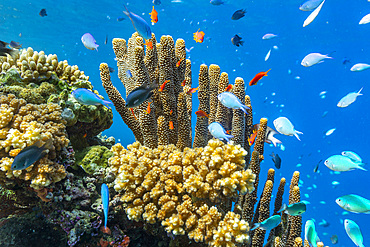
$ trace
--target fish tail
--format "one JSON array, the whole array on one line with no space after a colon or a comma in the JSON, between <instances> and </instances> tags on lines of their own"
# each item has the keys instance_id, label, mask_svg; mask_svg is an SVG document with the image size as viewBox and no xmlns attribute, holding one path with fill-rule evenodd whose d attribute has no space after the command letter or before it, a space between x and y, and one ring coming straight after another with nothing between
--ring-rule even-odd
<instances>
[{"instance_id":1,"label":"fish tail","mask_svg":"<svg viewBox=\"0 0 370 247\"><path fill-rule=\"evenodd\" d=\"M229 142L231 138L235 137L232 135L225 134L225 138L227 142Z\"/></svg>"},{"instance_id":2,"label":"fish tail","mask_svg":"<svg viewBox=\"0 0 370 247\"><path fill-rule=\"evenodd\" d=\"M358 165L357 163L357 168L361 170L367 171L368 170L362 167L363 166L365 165L365 163L359 163Z\"/></svg>"},{"instance_id":3,"label":"fish tail","mask_svg":"<svg viewBox=\"0 0 370 247\"><path fill-rule=\"evenodd\" d=\"M274 137L270 137L270 140L273 144L275 148L277 145L277 144L281 144L282 142L276 138Z\"/></svg>"},{"instance_id":4,"label":"fish tail","mask_svg":"<svg viewBox=\"0 0 370 247\"><path fill-rule=\"evenodd\" d=\"M240 44L243 46L244 41L240 41Z\"/></svg>"},{"instance_id":5,"label":"fish tail","mask_svg":"<svg viewBox=\"0 0 370 247\"><path fill-rule=\"evenodd\" d=\"M299 134L304 134L302 132L295 130L294 131L294 136L300 141L301 141L298 135Z\"/></svg>"},{"instance_id":6,"label":"fish tail","mask_svg":"<svg viewBox=\"0 0 370 247\"><path fill-rule=\"evenodd\" d=\"M259 223L255 223L253 228L249 230L251 231L257 229L259 227L260 227L261 224Z\"/></svg>"},{"instance_id":7,"label":"fish tail","mask_svg":"<svg viewBox=\"0 0 370 247\"><path fill-rule=\"evenodd\" d=\"M358 92L357 94L360 95L364 95L362 94L361 93L361 92L363 88L363 86Z\"/></svg>"},{"instance_id":8,"label":"fish tail","mask_svg":"<svg viewBox=\"0 0 370 247\"><path fill-rule=\"evenodd\" d=\"M286 210L287 206L285 203L283 205L277 213L280 213Z\"/></svg>"},{"instance_id":9,"label":"fish tail","mask_svg":"<svg viewBox=\"0 0 370 247\"><path fill-rule=\"evenodd\" d=\"M105 100L103 100L103 105L110 109L111 109L111 106L113 106L113 103Z\"/></svg>"},{"instance_id":10,"label":"fish tail","mask_svg":"<svg viewBox=\"0 0 370 247\"><path fill-rule=\"evenodd\" d=\"M247 110L250 109L248 106L241 104L240 110L241 109L247 116L248 114Z\"/></svg>"}]
</instances>

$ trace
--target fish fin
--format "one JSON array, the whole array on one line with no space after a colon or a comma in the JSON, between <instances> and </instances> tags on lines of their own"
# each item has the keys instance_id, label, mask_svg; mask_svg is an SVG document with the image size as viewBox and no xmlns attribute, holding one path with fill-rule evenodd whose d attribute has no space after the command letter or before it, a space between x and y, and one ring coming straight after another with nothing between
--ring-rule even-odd
<instances>
[{"instance_id":1,"label":"fish fin","mask_svg":"<svg viewBox=\"0 0 370 247\"><path fill-rule=\"evenodd\" d=\"M113 103L105 100L101 101L103 102L103 105L110 109L111 109L110 105L113 106Z\"/></svg>"},{"instance_id":2,"label":"fish fin","mask_svg":"<svg viewBox=\"0 0 370 247\"><path fill-rule=\"evenodd\" d=\"M251 108L245 105L241 104L240 110L241 109L247 116L248 114L247 110Z\"/></svg>"},{"instance_id":3,"label":"fish fin","mask_svg":"<svg viewBox=\"0 0 370 247\"><path fill-rule=\"evenodd\" d=\"M225 134L225 139L227 142L231 141L229 140L235 136L231 135Z\"/></svg>"},{"instance_id":4,"label":"fish fin","mask_svg":"<svg viewBox=\"0 0 370 247\"><path fill-rule=\"evenodd\" d=\"M281 213L286 210L287 206L285 203L283 205L277 213Z\"/></svg>"},{"instance_id":5,"label":"fish fin","mask_svg":"<svg viewBox=\"0 0 370 247\"><path fill-rule=\"evenodd\" d=\"M261 224L259 223L255 223L253 228L249 230L251 231L257 229L259 227L260 227Z\"/></svg>"},{"instance_id":6,"label":"fish fin","mask_svg":"<svg viewBox=\"0 0 370 247\"><path fill-rule=\"evenodd\" d=\"M364 95L360 93L362 91L363 87L356 93L359 95Z\"/></svg>"},{"instance_id":7,"label":"fish fin","mask_svg":"<svg viewBox=\"0 0 370 247\"><path fill-rule=\"evenodd\" d=\"M368 171L366 169L361 166L366 165L364 163L363 163L356 164L359 166L355 167L361 170Z\"/></svg>"},{"instance_id":8,"label":"fish fin","mask_svg":"<svg viewBox=\"0 0 370 247\"><path fill-rule=\"evenodd\" d=\"M295 130L294 131L294 136L300 141L301 141L298 135L299 134L304 134L302 132Z\"/></svg>"},{"instance_id":9,"label":"fish fin","mask_svg":"<svg viewBox=\"0 0 370 247\"><path fill-rule=\"evenodd\" d=\"M244 41L240 41L240 45L244 46L243 45Z\"/></svg>"},{"instance_id":10,"label":"fish fin","mask_svg":"<svg viewBox=\"0 0 370 247\"><path fill-rule=\"evenodd\" d=\"M278 145L276 144L281 144L282 142L276 138L272 136L272 137L269 138L269 139L272 143L274 146L275 147Z\"/></svg>"}]
</instances>

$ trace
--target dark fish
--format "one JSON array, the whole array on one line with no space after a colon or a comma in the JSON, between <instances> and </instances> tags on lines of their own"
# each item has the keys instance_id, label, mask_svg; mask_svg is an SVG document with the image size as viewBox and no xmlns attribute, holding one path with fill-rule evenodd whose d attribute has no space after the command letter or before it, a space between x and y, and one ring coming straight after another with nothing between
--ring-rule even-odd
<instances>
[{"instance_id":1,"label":"dark fish","mask_svg":"<svg viewBox=\"0 0 370 247\"><path fill-rule=\"evenodd\" d=\"M39 13L40 16L43 17L47 16L46 9L41 9L41 11Z\"/></svg>"},{"instance_id":2,"label":"dark fish","mask_svg":"<svg viewBox=\"0 0 370 247\"><path fill-rule=\"evenodd\" d=\"M279 169L281 168L281 159L278 154L274 154L274 152L271 153L273 154L269 155L272 157L272 161L274 162L276 168Z\"/></svg>"},{"instance_id":3,"label":"dark fish","mask_svg":"<svg viewBox=\"0 0 370 247\"><path fill-rule=\"evenodd\" d=\"M114 68L113 68L109 66L108 67L110 73L111 73L115 72Z\"/></svg>"},{"instance_id":4,"label":"dark fish","mask_svg":"<svg viewBox=\"0 0 370 247\"><path fill-rule=\"evenodd\" d=\"M210 0L210 2L212 5L216 5L217 6L225 3L223 2L225 1L219 0Z\"/></svg>"},{"instance_id":5,"label":"dark fish","mask_svg":"<svg viewBox=\"0 0 370 247\"><path fill-rule=\"evenodd\" d=\"M104 44L106 45L108 42L108 35L106 35L106 38Z\"/></svg>"},{"instance_id":6,"label":"dark fish","mask_svg":"<svg viewBox=\"0 0 370 247\"><path fill-rule=\"evenodd\" d=\"M313 171L316 173L318 171L319 165L322 161L321 159L315 167Z\"/></svg>"},{"instance_id":7,"label":"dark fish","mask_svg":"<svg viewBox=\"0 0 370 247\"><path fill-rule=\"evenodd\" d=\"M52 147L52 139L48 139L45 144L41 146L41 141L38 141L32 145L25 148L21 150L19 154L15 157L13 162L11 166L11 170L22 170L27 168L46 155Z\"/></svg>"},{"instance_id":8,"label":"dark fish","mask_svg":"<svg viewBox=\"0 0 370 247\"><path fill-rule=\"evenodd\" d=\"M19 42L11 41L9 45L10 47L14 49L18 49L22 47L22 44L19 44Z\"/></svg>"},{"instance_id":9,"label":"dark fish","mask_svg":"<svg viewBox=\"0 0 370 247\"><path fill-rule=\"evenodd\" d=\"M119 22L120 22L124 20L125 20L125 18L120 16L117 18L118 23Z\"/></svg>"},{"instance_id":10,"label":"dark fish","mask_svg":"<svg viewBox=\"0 0 370 247\"><path fill-rule=\"evenodd\" d=\"M235 11L231 18L233 20L238 20L245 16L246 10L240 9L241 10L237 10L236 13Z\"/></svg>"},{"instance_id":11,"label":"dark fish","mask_svg":"<svg viewBox=\"0 0 370 247\"><path fill-rule=\"evenodd\" d=\"M337 244L338 242L338 236L334 234L334 235L331 236L330 239L332 243L333 244Z\"/></svg>"},{"instance_id":12,"label":"dark fish","mask_svg":"<svg viewBox=\"0 0 370 247\"><path fill-rule=\"evenodd\" d=\"M8 53L10 56L14 57L20 52L17 50L11 49L4 47L0 47L0 56L7 56Z\"/></svg>"},{"instance_id":13,"label":"dark fish","mask_svg":"<svg viewBox=\"0 0 370 247\"><path fill-rule=\"evenodd\" d=\"M143 84L143 85L138 87L131 91L126 100L126 107L131 108L137 107L138 106L146 100L150 98L151 97L153 93L152 90L153 90L158 86L154 84L150 85L151 84Z\"/></svg>"},{"instance_id":14,"label":"dark fish","mask_svg":"<svg viewBox=\"0 0 370 247\"><path fill-rule=\"evenodd\" d=\"M236 34L237 35L235 35L231 38L232 44L238 47L240 46L238 45L243 45L244 41L241 41L242 38Z\"/></svg>"},{"instance_id":15,"label":"dark fish","mask_svg":"<svg viewBox=\"0 0 370 247\"><path fill-rule=\"evenodd\" d=\"M343 58L342 64L345 65L348 63L350 63L350 59L349 59L345 57L346 58Z\"/></svg>"},{"instance_id":16,"label":"dark fish","mask_svg":"<svg viewBox=\"0 0 370 247\"><path fill-rule=\"evenodd\" d=\"M160 5L161 3L161 1L159 0L154 0L151 2L155 5Z\"/></svg>"},{"instance_id":17,"label":"dark fish","mask_svg":"<svg viewBox=\"0 0 370 247\"><path fill-rule=\"evenodd\" d=\"M0 40L0 48L5 47L10 44L6 42Z\"/></svg>"}]
</instances>

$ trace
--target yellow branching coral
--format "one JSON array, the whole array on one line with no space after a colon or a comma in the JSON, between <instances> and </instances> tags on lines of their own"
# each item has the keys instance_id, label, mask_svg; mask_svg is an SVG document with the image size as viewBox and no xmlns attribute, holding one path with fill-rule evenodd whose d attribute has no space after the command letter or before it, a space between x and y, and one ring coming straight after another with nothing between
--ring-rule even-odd
<instances>
[{"instance_id":1,"label":"yellow branching coral","mask_svg":"<svg viewBox=\"0 0 370 247\"><path fill-rule=\"evenodd\" d=\"M137 221L142 220L149 223L161 222L167 232L171 232L175 235L182 235L187 233L189 237L197 242L205 242L215 246L222 242L226 242L229 247L236 243L241 243L249 239L248 235L249 225L236 214L231 212L227 213L219 210L217 206L220 201L231 200L238 197L238 192L243 194L254 190L253 184L255 176L249 169L244 171L246 151L238 145L226 144L214 139L209 141L205 148L186 148L182 151L173 145L161 146L155 149L142 146L137 142L124 148L119 144L112 147L114 155L109 161L112 169L118 173L117 177L114 183L114 189L119 192L129 219Z\"/></svg>"},{"instance_id":2,"label":"yellow branching coral","mask_svg":"<svg viewBox=\"0 0 370 247\"><path fill-rule=\"evenodd\" d=\"M0 96L0 102L1 106L0 111L7 113L2 116L0 132L0 165L1 175L11 179L16 178L32 182L30 186L36 189L47 186L53 182L58 182L66 176L65 167L51 160L56 158L56 152L67 146L69 142L65 129L65 121L61 116L62 111L59 105L52 103L38 105L32 104L28 104L24 99L17 99L14 95ZM49 139L53 139L53 148L48 155L26 169L18 171L11 170L11 165L15 156L25 147L32 145L38 141L45 143Z\"/></svg>"}]
</instances>

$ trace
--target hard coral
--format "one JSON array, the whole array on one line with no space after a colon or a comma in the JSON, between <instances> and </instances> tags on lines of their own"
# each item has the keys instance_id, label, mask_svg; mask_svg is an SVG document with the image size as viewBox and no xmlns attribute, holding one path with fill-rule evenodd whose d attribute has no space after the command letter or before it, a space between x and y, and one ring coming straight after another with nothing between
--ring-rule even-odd
<instances>
[{"instance_id":1,"label":"hard coral","mask_svg":"<svg viewBox=\"0 0 370 247\"><path fill-rule=\"evenodd\" d=\"M238 145L225 144L218 140L210 140L205 148L185 148L183 152L178 149L173 145L160 146L154 150L141 145L137 142L124 149L119 143L111 148L115 156L109 159L109 163L118 174L114 187L121 195L121 200L124 204L129 219L137 221L143 220L149 223L161 222L167 232L176 235L186 234L197 242L205 242L216 246L218 242L213 239L222 233L222 229L226 226L235 227L229 241L230 243L243 242L247 240L249 225L244 221L239 221L240 215L227 214L218 207L238 197L238 193L252 192L255 175L249 170L244 169L246 151Z\"/></svg>"}]
</instances>

